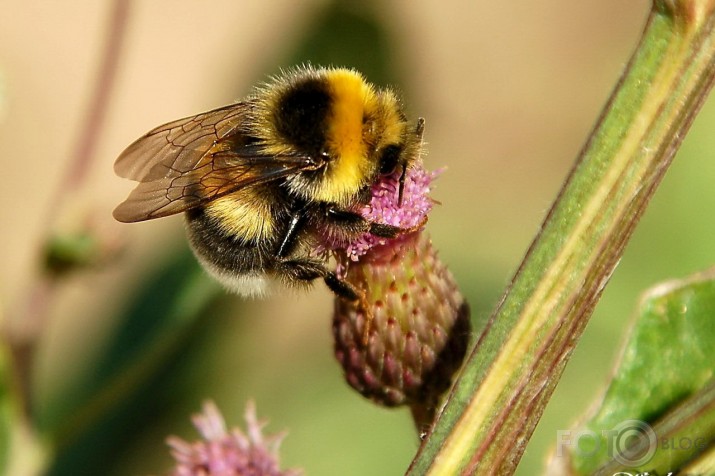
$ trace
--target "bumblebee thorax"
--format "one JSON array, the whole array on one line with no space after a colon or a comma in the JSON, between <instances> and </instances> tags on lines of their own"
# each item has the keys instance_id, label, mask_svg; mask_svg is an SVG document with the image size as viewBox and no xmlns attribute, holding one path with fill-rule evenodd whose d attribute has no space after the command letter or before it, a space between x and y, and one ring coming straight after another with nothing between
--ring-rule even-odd
<instances>
[{"instance_id":1,"label":"bumblebee thorax","mask_svg":"<svg viewBox=\"0 0 715 476\"><path fill-rule=\"evenodd\" d=\"M406 126L397 98L391 91L375 89L356 71L341 68L323 69L301 68L276 79L257 93L257 103L262 112L256 116L261 121L254 127L268 154L306 154L312 157L325 157L325 165L320 170L301 173L288 179L287 183L292 192L306 199L344 204L352 202L359 191L374 181L380 168L379 153L385 145L402 142Z\"/></svg>"}]
</instances>

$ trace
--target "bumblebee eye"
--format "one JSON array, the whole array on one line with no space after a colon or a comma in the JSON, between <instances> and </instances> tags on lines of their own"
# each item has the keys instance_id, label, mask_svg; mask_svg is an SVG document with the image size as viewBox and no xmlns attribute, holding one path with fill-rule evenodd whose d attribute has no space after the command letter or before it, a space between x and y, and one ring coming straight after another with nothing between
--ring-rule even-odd
<instances>
[{"instance_id":1,"label":"bumblebee eye","mask_svg":"<svg viewBox=\"0 0 715 476\"><path fill-rule=\"evenodd\" d=\"M379 158L380 168L380 175L387 175L395 171L399 161L402 150L402 147L394 144L385 147L380 154L380 160Z\"/></svg>"},{"instance_id":2,"label":"bumblebee eye","mask_svg":"<svg viewBox=\"0 0 715 476\"><path fill-rule=\"evenodd\" d=\"M330 153L324 150L321 150L318 155L318 160L321 166L325 166L326 165L333 160L333 158L330 154Z\"/></svg>"}]
</instances>

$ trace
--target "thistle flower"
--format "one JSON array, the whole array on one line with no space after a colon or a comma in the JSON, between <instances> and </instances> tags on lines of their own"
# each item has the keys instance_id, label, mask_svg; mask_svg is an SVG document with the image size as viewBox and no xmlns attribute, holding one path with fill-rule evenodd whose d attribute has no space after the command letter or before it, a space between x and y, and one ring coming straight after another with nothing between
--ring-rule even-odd
<instances>
[{"instance_id":1,"label":"thistle flower","mask_svg":"<svg viewBox=\"0 0 715 476\"><path fill-rule=\"evenodd\" d=\"M365 397L385 406L410 405L417 425L422 430L431 423L441 396L448 387L454 374L460 367L466 351L470 329L469 310L451 273L439 259L429 237L421 229L393 239L365 235L349 243L329 242L339 263L338 274L364 294L359 303L336 298L334 309L333 328L336 358L342 364L347 382ZM434 202L429 198L431 182L440 172L428 172L419 164L410 168L406 178L402 203L398 206L399 173L386 177L372 187L372 201L360 213L371 221L411 229L424 222Z\"/></svg>"},{"instance_id":2,"label":"thistle flower","mask_svg":"<svg viewBox=\"0 0 715 476\"><path fill-rule=\"evenodd\" d=\"M398 206L398 198L400 171L396 171L373 184L371 188L371 202L357 212L371 222L395 226L406 229L412 229L424 222L434 203L429 194L431 182L443 171L428 171L420 165L415 165L408 170L404 185L402 205ZM337 250L351 261L356 262L371 249L396 241L366 233L350 242L342 241L340 237L329 235L323 236L318 247L318 253L327 250Z\"/></svg>"},{"instance_id":3,"label":"thistle flower","mask_svg":"<svg viewBox=\"0 0 715 476\"><path fill-rule=\"evenodd\" d=\"M174 436L168 438L167 443L171 448L171 452L177 463L170 476L298 476L302 472L295 470L280 471L278 461L278 449L284 435L280 434L266 437L262 433L263 424L257 420L255 406L252 402L248 403L245 411L246 433L237 428L228 431L223 417L213 402L206 402L203 406L203 412L192 417L193 422L203 439L191 443Z\"/></svg>"}]
</instances>

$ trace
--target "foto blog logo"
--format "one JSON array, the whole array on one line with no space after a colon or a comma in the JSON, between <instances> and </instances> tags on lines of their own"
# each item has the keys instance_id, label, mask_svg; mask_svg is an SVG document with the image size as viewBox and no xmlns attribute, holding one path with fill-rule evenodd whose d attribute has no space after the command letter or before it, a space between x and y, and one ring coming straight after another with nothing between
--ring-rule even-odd
<instances>
[{"instance_id":1,"label":"foto blog logo","mask_svg":"<svg viewBox=\"0 0 715 476\"><path fill-rule=\"evenodd\" d=\"M654 457L658 444L656 433L651 426L641 420L627 420L620 423L611 429L598 432L589 429L573 430L557 430L556 457L563 457L565 450L582 458L596 457L604 451L609 458L614 459L624 466L629 467L638 467L646 464Z\"/></svg>"}]
</instances>

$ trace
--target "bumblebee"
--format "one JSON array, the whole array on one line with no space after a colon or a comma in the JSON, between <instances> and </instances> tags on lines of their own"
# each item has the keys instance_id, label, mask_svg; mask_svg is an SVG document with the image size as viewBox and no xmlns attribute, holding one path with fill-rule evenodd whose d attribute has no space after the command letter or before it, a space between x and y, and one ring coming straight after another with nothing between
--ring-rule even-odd
<instances>
[{"instance_id":1,"label":"bumblebee","mask_svg":"<svg viewBox=\"0 0 715 476\"><path fill-rule=\"evenodd\" d=\"M273 78L240 102L159 126L134 142L118 157L114 167L117 175L140 182L126 200L113 211L114 218L121 222L138 222L184 212L190 245L203 267L229 289L244 295L263 295L278 281L289 284L309 283L321 277L337 295L352 300L359 300L358 291L326 268L325 260L316 259L310 252L320 231L348 238L368 233L391 239L410 230L368 221L354 210L370 201L370 186L384 176L401 171L401 185L407 169L420 154L424 121L408 122L395 92L370 85L361 74L351 69L300 67Z\"/></svg>"}]
</instances>

